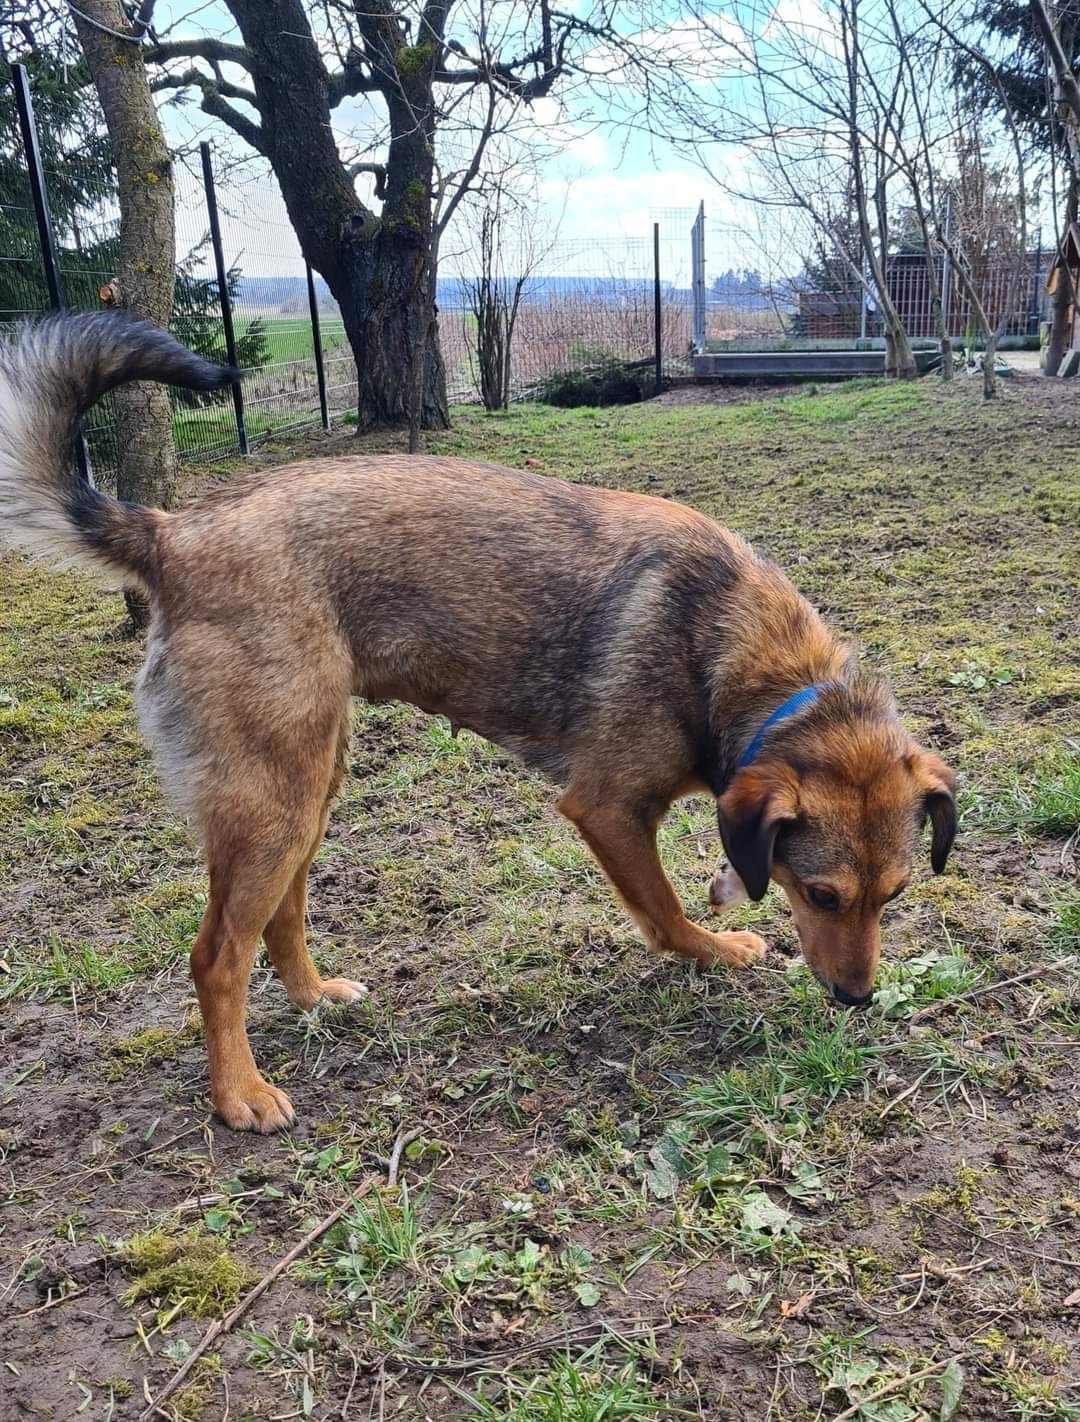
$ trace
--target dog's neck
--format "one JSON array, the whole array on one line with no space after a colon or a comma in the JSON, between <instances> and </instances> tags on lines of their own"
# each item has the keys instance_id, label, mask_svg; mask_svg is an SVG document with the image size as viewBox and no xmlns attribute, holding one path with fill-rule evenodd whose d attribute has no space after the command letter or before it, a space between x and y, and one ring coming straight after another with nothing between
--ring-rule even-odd
<instances>
[{"instance_id":1,"label":"dog's neck","mask_svg":"<svg viewBox=\"0 0 1080 1422\"><path fill-rule=\"evenodd\" d=\"M737 597L710 630L708 709L711 761L706 779L716 795L730 782L758 731L777 709L806 688L829 683L848 683L852 674L852 654L777 567L755 560Z\"/></svg>"}]
</instances>

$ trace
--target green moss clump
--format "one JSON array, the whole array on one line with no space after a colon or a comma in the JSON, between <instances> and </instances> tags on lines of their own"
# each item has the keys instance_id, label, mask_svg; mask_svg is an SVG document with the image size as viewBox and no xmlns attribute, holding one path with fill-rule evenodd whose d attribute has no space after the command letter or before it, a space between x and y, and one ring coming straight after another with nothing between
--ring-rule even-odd
<instances>
[{"instance_id":1,"label":"green moss clump","mask_svg":"<svg viewBox=\"0 0 1080 1422\"><path fill-rule=\"evenodd\" d=\"M174 1397L170 1405L177 1422L198 1422L210 1401L222 1372L220 1355L210 1354L200 1359L192 1370L191 1379Z\"/></svg>"},{"instance_id":2,"label":"green moss clump","mask_svg":"<svg viewBox=\"0 0 1080 1422\"><path fill-rule=\"evenodd\" d=\"M399 48L395 57L395 63L399 74L408 77L413 77L419 74L430 61L433 53L433 47L430 43L412 46L406 45Z\"/></svg>"},{"instance_id":3,"label":"green moss clump","mask_svg":"<svg viewBox=\"0 0 1080 1422\"><path fill-rule=\"evenodd\" d=\"M120 1244L117 1252L126 1269L135 1277L120 1300L129 1307L143 1299L157 1300L163 1311L195 1318L222 1317L235 1306L252 1277L245 1265L232 1256L221 1240L196 1228L178 1236L158 1230L138 1234Z\"/></svg>"},{"instance_id":4,"label":"green moss clump","mask_svg":"<svg viewBox=\"0 0 1080 1422\"><path fill-rule=\"evenodd\" d=\"M181 1028L151 1027L130 1037L113 1039L108 1045L109 1058L104 1071L108 1079L119 1079L129 1070L139 1070L149 1065L174 1059L183 1047L198 1041L200 1032L197 1020L191 1017Z\"/></svg>"}]
</instances>

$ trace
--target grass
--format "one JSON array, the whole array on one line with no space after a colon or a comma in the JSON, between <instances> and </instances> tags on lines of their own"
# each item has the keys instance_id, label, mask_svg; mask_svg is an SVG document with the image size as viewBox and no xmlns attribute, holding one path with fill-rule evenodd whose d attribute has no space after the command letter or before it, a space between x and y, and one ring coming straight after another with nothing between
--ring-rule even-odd
<instances>
[{"instance_id":1,"label":"grass","mask_svg":"<svg viewBox=\"0 0 1080 1422\"><path fill-rule=\"evenodd\" d=\"M596 1347L573 1359L567 1358L529 1379L509 1378L491 1379L489 1394L453 1389L468 1406L472 1415L490 1422L624 1422L628 1419L658 1419L694 1415L686 1410L666 1405L630 1365L612 1365L605 1357L602 1348Z\"/></svg>"},{"instance_id":2,"label":"grass","mask_svg":"<svg viewBox=\"0 0 1080 1422\"><path fill-rule=\"evenodd\" d=\"M1034 834L1065 838L1075 835L1080 829L1080 753L1062 750L1039 763L1022 779L1017 779L1003 808L1009 818L1006 822Z\"/></svg>"},{"instance_id":3,"label":"grass","mask_svg":"<svg viewBox=\"0 0 1080 1422\"><path fill-rule=\"evenodd\" d=\"M237 337L244 336L256 318L263 328L269 363L313 360L314 354L313 337L309 315L305 314L294 317L271 316L253 317L237 317ZM343 320L330 316L320 315L320 329L324 352L328 353L343 344L346 340Z\"/></svg>"},{"instance_id":4,"label":"grass","mask_svg":"<svg viewBox=\"0 0 1080 1422\"><path fill-rule=\"evenodd\" d=\"M959 1353L965 1415L1067 1416L1070 1313L1073 1190L1061 1169L1071 1150L1079 975L1036 970L1077 946L1075 704L1080 697L1073 584L1076 460L1070 403L1048 386L984 409L970 390L864 382L740 404L460 415L430 447L694 503L769 550L895 687L904 720L960 774L962 831L946 875L931 877L924 844L910 890L888 911L876 1003L863 1015L835 1011L794 954L794 929L778 892L731 916L773 945L752 973L701 972L646 954L579 839L551 810L552 788L474 736L399 705L357 707L352 769L312 875L308 930L319 962L370 986L356 1011L295 1014L263 962L255 968L248 1022L257 1059L298 1105L297 1128L277 1139L236 1137L210 1124L195 1005L184 961L206 897L196 849L163 802L133 720L130 690L141 648L116 637L120 602L85 579L0 561L0 1038L5 1054L1 1143L14 1314L82 1285L91 1249L113 1266L79 1321L91 1348L70 1364L94 1404L40 1353L32 1315L6 1351L17 1399L59 1416L102 1413L149 1369L152 1394L236 1288L266 1270L389 1156L399 1132L423 1131L403 1156L400 1185L364 1199L269 1291L183 1405L186 1416L329 1415L352 1414L540 1419L765 1415L788 1422L835 1414L887 1383L880 1416L939 1415L945 1402L936 1372L908 1386L907 1377ZM716 846L715 807L700 798L678 804L662 830L662 855L689 914L704 921ZM312 433L308 450L349 454L353 435ZM281 437L259 451L269 463L305 452ZM978 1343L1001 1313L1011 1322L998 1347Z\"/></svg>"}]
</instances>

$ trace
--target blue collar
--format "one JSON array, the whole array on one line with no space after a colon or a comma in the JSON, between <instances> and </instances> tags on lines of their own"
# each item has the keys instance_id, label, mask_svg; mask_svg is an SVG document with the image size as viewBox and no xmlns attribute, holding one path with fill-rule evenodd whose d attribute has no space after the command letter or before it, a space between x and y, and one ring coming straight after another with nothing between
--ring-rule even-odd
<instances>
[{"instance_id":1,"label":"blue collar","mask_svg":"<svg viewBox=\"0 0 1080 1422\"><path fill-rule=\"evenodd\" d=\"M830 683L809 686L794 694L775 709L759 728L738 763L738 770L747 767L758 757L768 733L778 724L796 714L806 707L816 702L823 691L832 687Z\"/></svg>"}]
</instances>

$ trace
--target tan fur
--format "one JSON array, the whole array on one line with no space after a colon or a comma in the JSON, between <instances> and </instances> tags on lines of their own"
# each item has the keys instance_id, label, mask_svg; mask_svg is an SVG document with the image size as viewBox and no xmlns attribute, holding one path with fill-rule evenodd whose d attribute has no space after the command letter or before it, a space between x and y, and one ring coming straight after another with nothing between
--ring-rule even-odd
<instances>
[{"instance_id":1,"label":"tan fur","mask_svg":"<svg viewBox=\"0 0 1080 1422\"><path fill-rule=\"evenodd\" d=\"M153 517L96 497L78 536L107 563L128 544L154 608L146 664L136 686L140 717L168 785L202 837L211 895L190 959L205 1024L213 1102L222 1119L238 1129L272 1130L293 1119L288 1098L260 1076L245 1036L245 996L260 937L294 1003L354 1000L363 989L345 979L321 979L303 938L307 874L347 761L350 696L406 700L504 746L563 786L559 807L586 840L652 950L742 968L761 958L766 946L754 933L708 931L688 921L659 863L655 830L675 797L703 791L719 797L721 831L788 890L810 963L831 986L862 994L873 977L882 887L909 872L915 830L947 771L912 745L887 701L858 691L847 651L782 574L737 537L698 513L660 499L579 486L464 461L389 456L340 458L290 466L216 494L182 513ZM755 766L736 773L739 756L765 718L795 690L824 681L837 687ZM845 871L852 904L826 922L803 897L807 837L831 848L823 868Z\"/></svg>"}]
</instances>

